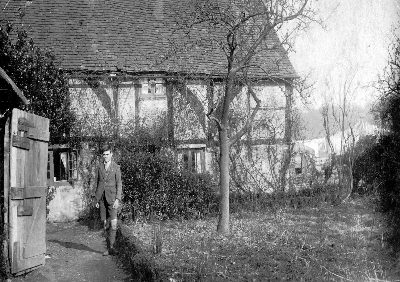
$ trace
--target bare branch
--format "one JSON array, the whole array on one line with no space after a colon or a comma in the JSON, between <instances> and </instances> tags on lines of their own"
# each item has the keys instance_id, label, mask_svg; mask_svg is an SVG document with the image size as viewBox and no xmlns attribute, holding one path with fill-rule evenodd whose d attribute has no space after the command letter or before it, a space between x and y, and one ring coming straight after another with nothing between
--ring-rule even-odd
<instances>
[{"instance_id":1,"label":"bare branch","mask_svg":"<svg viewBox=\"0 0 400 282\"><path fill-rule=\"evenodd\" d=\"M255 100L256 104L256 105L251 114L248 118L245 124L234 136L230 138L230 146L236 142L247 132L251 125L258 111L261 106L261 101L257 96L252 87L250 83L247 80L247 85L249 93L250 93L252 98Z\"/></svg>"},{"instance_id":2,"label":"bare branch","mask_svg":"<svg viewBox=\"0 0 400 282\"><path fill-rule=\"evenodd\" d=\"M277 26L279 25L297 18L302 15L307 5L309 0L305 0L303 4L299 10L295 13L289 16L285 16L281 15L279 19L271 23L269 22L265 24L261 33L255 41L248 49L244 58L239 61L236 65L236 67L231 69L231 73L236 73L242 66L247 64L253 57L257 49L260 45L263 41L264 42L269 33ZM277 14L275 13L271 13L270 11L270 14ZM282 12L285 9L282 9L281 14Z\"/></svg>"}]
</instances>

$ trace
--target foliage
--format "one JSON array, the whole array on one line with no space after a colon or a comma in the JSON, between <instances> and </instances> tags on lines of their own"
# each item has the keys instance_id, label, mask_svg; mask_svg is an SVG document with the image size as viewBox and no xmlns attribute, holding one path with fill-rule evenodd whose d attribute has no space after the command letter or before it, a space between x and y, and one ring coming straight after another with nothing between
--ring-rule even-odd
<instances>
[{"instance_id":1,"label":"foliage","mask_svg":"<svg viewBox=\"0 0 400 282\"><path fill-rule=\"evenodd\" d=\"M281 124L285 121L284 112L278 113L275 111L262 111L259 115L260 120L255 121L252 126L252 130L247 135L247 140L242 142L237 142L231 147L230 154L230 176L233 181L234 185L231 190L239 190L247 192L252 191L261 191L266 192L291 190L295 186L309 187L309 183L312 179L311 175L315 174L315 167L310 154L305 148L293 143L290 146L290 152L286 151L287 146L280 143L284 133L284 124ZM291 132L293 139L299 139L301 129L296 112L296 109L292 109L291 120L292 127ZM280 169L288 157L289 165L285 173L285 187L281 187ZM296 165L296 156L301 158L302 173L298 174L295 173L294 168ZM246 119L239 116L235 119L244 120ZM261 140L260 144L251 140ZM229 127L236 129L234 123ZM267 140L264 139L268 136Z\"/></svg>"},{"instance_id":2,"label":"foliage","mask_svg":"<svg viewBox=\"0 0 400 282\"><path fill-rule=\"evenodd\" d=\"M296 191L292 191L286 192L276 191L272 193L258 192L235 192L231 193L231 212L235 213L244 211L249 212L260 212L275 211L284 208L292 208L296 209L305 208L316 208L327 204L330 205L337 205L341 203L342 187L336 184L320 184L318 183L309 188Z\"/></svg>"},{"instance_id":3,"label":"foliage","mask_svg":"<svg viewBox=\"0 0 400 282\"><path fill-rule=\"evenodd\" d=\"M55 58L50 51L39 49L28 36L27 32L22 29L14 29L9 23L0 22L0 58L1 66L21 90L30 103L25 106L21 106L22 109L50 119L50 134L51 142L59 141L70 135L69 134L75 118L70 109L69 93L66 79L56 64Z\"/></svg>"},{"instance_id":4,"label":"foliage","mask_svg":"<svg viewBox=\"0 0 400 282\"><path fill-rule=\"evenodd\" d=\"M400 248L400 180L399 176L400 170L400 116L399 112L400 100L400 38L396 37L390 49L390 57L385 76L381 81L381 85L382 95L379 103L375 110L379 113L381 121L385 131L374 146L370 149L364 157L365 162L372 169L368 171L366 182L372 186L379 194L382 211L386 213L389 227L391 232L390 236L395 254Z\"/></svg>"},{"instance_id":5,"label":"foliage","mask_svg":"<svg viewBox=\"0 0 400 282\"><path fill-rule=\"evenodd\" d=\"M8 258L5 256L3 244L5 244L8 242L6 241L5 240L5 232L4 228L1 228L0 231L0 239L1 245L0 243L1 248L0 253L0 279L1 281L5 281L7 278L9 274L8 271L8 265L7 267Z\"/></svg>"},{"instance_id":6,"label":"foliage","mask_svg":"<svg viewBox=\"0 0 400 282\"><path fill-rule=\"evenodd\" d=\"M207 111L208 118L214 122L218 130L220 199L220 218L217 228L220 233L229 233L229 162L230 146L240 140L249 130L261 106L261 101L257 95L255 77L274 80L274 66L264 60L267 54L275 49L278 53L284 51L280 43L268 48L268 40L276 36L276 32L289 22L293 22L294 31L300 31L313 17L313 13L308 8L308 0L292 1L228 1L192 0L186 13L179 13L177 20L178 31L174 34L182 36L183 48L187 50L190 48L207 51L204 53L223 54L223 70L217 75L223 74L224 79L221 84L221 90L215 102L213 100ZM249 108L245 121L238 123L238 130L230 136L230 119L235 118L231 114L234 101L245 88L248 95L248 101L254 105ZM285 126L285 142L289 145L291 138L289 117L286 115ZM286 179L286 169L289 162L287 157L281 169L282 181ZM278 81L292 89L291 81ZM183 49L179 45L175 50Z\"/></svg>"},{"instance_id":7,"label":"foliage","mask_svg":"<svg viewBox=\"0 0 400 282\"><path fill-rule=\"evenodd\" d=\"M377 144L377 136L365 136L359 140L356 144L354 149L356 157L354 162L353 171L352 171L354 178L354 188L353 192L359 195L363 195L376 194L378 186L377 188L376 180L379 176L379 162L375 162L378 158L379 152L376 150L379 150L379 146Z\"/></svg>"},{"instance_id":8,"label":"foliage","mask_svg":"<svg viewBox=\"0 0 400 282\"><path fill-rule=\"evenodd\" d=\"M101 227L99 212L94 206L95 172L98 165L101 160L101 149L103 145L108 144L114 148L113 159L124 168L125 167L124 160L134 159L136 155L149 154L149 156L159 151L162 146L166 144L165 120L165 116L160 116L150 124L146 124L145 121L135 122L131 121L122 128L124 137L116 136L111 136L115 128L113 124L106 124L98 131L93 131L94 135L84 136L82 133L84 130L73 139L71 143L74 147L80 149L80 155L78 168L78 172L80 176L80 182L83 187L82 199L85 208L80 214L79 218L84 221L93 229L97 229ZM122 218L131 217L132 204L127 196L124 206L122 210ZM84 128L93 126L93 117L83 116L78 116L79 124ZM130 171L128 167L127 172L131 177L134 172ZM95 117L101 121L102 115ZM122 170L122 176L125 177L125 170ZM123 186L125 189L125 178L123 178ZM133 194L132 190L124 193ZM137 188L130 187L133 191ZM82 129L77 129L76 133Z\"/></svg>"},{"instance_id":9,"label":"foliage","mask_svg":"<svg viewBox=\"0 0 400 282\"><path fill-rule=\"evenodd\" d=\"M117 232L116 242L116 246L118 254L118 259L122 265L135 281L158 281L158 272L155 266L154 260L143 251L140 243L135 236L133 236L128 228L123 225L120 225Z\"/></svg>"},{"instance_id":10,"label":"foliage","mask_svg":"<svg viewBox=\"0 0 400 282\"><path fill-rule=\"evenodd\" d=\"M391 263L385 255L381 235L384 225L379 215L373 213L372 209L367 209L363 206L371 207L370 203L356 201L337 207L327 206L320 209L307 208L298 210L288 209L280 209L273 213L241 213L232 215L232 222L229 235L223 236L215 232L216 219L180 221L167 221L163 222L163 253L152 256L162 281L327 281L375 281L392 278L389 272ZM128 226L131 235L141 242L143 251L151 255L151 240L152 224L138 223Z\"/></svg>"},{"instance_id":11,"label":"foliage","mask_svg":"<svg viewBox=\"0 0 400 282\"><path fill-rule=\"evenodd\" d=\"M170 153L164 152L141 152L122 153L120 162L121 164L122 180L124 184L123 199L125 207L124 211L129 214L133 209L133 216L137 216L149 218L154 216L161 219L172 218L197 218L202 217L215 211L215 201L214 186L210 175L206 174L196 174L180 169Z\"/></svg>"},{"instance_id":12,"label":"foliage","mask_svg":"<svg viewBox=\"0 0 400 282\"><path fill-rule=\"evenodd\" d=\"M49 186L47 187L46 200L46 217L48 216L50 211L49 206L50 202L54 199L56 191L56 190L55 186Z\"/></svg>"},{"instance_id":13,"label":"foliage","mask_svg":"<svg viewBox=\"0 0 400 282\"><path fill-rule=\"evenodd\" d=\"M156 116L151 119L151 121L144 119L138 120L134 120L130 121L126 124L122 135L125 136L118 139L114 141L116 150L121 154L129 154L132 152L147 152L154 153L161 150L161 148L168 146L167 118L166 113L162 112Z\"/></svg>"}]
</instances>

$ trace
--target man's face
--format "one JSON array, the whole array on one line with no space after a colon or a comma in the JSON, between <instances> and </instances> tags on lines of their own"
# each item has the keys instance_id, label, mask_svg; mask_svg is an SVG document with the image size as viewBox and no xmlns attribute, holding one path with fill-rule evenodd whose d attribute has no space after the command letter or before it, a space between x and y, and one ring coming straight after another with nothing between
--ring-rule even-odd
<instances>
[{"instance_id":1,"label":"man's face","mask_svg":"<svg viewBox=\"0 0 400 282\"><path fill-rule=\"evenodd\" d=\"M112 155L111 151L104 151L103 153L103 157L105 162L109 162L111 161Z\"/></svg>"}]
</instances>

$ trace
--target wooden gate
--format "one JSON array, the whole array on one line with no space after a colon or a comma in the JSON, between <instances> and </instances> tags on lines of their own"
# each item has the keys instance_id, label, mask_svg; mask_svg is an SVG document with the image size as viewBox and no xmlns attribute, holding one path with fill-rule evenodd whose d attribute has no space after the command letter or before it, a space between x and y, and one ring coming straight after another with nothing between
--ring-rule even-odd
<instances>
[{"instance_id":1,"label":"wooden gate","mask_svg":"<svg viewBox=\"0 0 400 282\"><path fill-rule=\"evenodd\" d=\"M46 241L45 242L46 220L47 166L49 134L49 120L45 118L16 109L14 109L6 124L4 139L4 217L5 225L8 230L8 257L10 264L11 273L17 275L32 269L45 263Z\"/></svg>"}]
</instances>

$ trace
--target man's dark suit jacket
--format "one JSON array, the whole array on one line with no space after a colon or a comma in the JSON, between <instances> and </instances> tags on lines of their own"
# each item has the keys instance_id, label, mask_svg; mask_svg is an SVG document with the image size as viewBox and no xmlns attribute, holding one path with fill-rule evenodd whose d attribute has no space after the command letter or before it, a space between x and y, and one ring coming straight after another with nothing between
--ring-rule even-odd
<instances>
[{"instance_id":1,"label":"man's dark suit jacket","mask_svg":"<svg viewBox=\"0 0 400 282\"><path fill-rule=\"evenodd\" d=\"M104 193L106 201L111 205L114 203L115 199L121 200L122 194L122 182L121 177L120 166L113 161L111 163L107 171L106 172L104 163L101 163L98 167L96 172L95 187L96 185L95 197L97 202L100 201Z\"/></svg>"}]
</instances>

